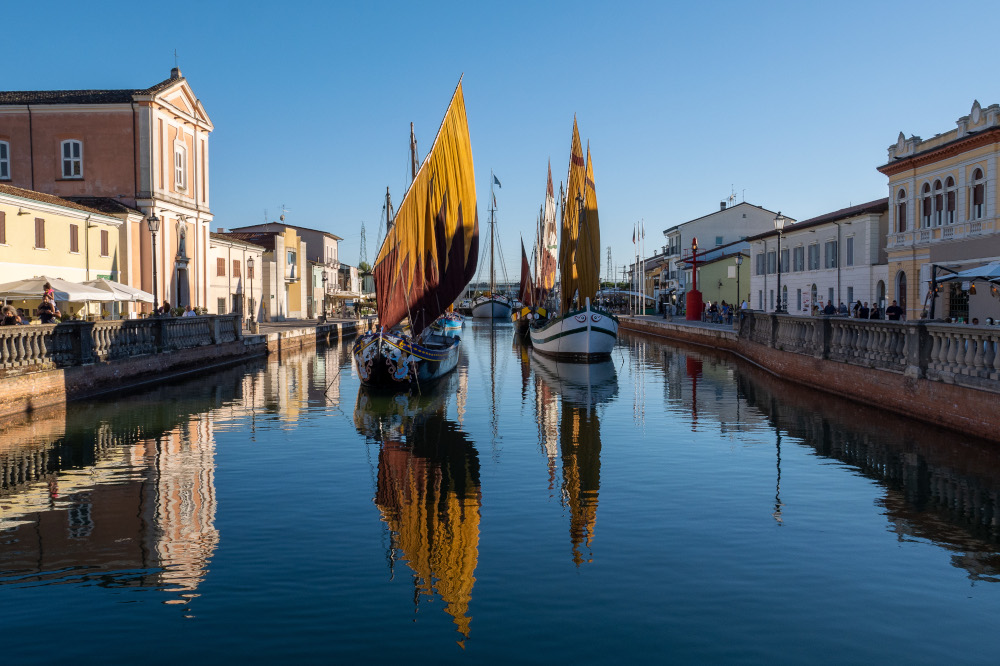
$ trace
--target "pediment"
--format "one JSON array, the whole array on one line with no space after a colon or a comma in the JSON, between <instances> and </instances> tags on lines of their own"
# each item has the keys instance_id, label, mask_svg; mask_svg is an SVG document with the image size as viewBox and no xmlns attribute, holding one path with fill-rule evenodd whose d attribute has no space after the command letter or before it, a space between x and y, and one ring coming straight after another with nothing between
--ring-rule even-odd
<instances>
[{"instance_id":1,"label":"pediment","mask_svg":"<svg viewBox=\"0 0 1000 666\"><path fill-rule=\"evenodd\" d=\"M194 94L186 79L182 79L156 95L156 101L162 105L212 128L212 123L200 102Z\"/></svg>"}]
</instances>

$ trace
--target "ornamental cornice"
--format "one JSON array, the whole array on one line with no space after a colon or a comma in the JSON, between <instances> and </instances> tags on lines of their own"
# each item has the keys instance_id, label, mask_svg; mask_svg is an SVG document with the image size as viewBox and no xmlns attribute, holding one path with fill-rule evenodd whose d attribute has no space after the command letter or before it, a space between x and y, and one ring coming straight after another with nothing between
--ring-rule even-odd
<instances>
[{"instance_id":1,"label":"ornamental cornice","mask_svg":"<svg viewBox=\"0 0 1000 666\"><path fill-rule=\"evenodd\" d=\"M942 146L877 167L877 170L887 176L893 176L905 171L935 163L943 160L986 145L1000 143L1000 127L993 127Z\"/></svg>"}]
</instances>

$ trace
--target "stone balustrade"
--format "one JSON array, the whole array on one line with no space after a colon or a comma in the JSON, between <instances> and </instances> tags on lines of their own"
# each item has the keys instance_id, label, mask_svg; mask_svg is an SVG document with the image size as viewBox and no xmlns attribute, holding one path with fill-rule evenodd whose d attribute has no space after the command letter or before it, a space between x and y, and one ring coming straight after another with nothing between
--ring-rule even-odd
<instances>
[{"instance_id":1,"label":"stone balustrade","mask_svg":"<svg viewBox=\"0 0 1000 666\"><path fill-rule=\"evenodd\" d=\"M791 315L747 312L739 325L739 337L781 351L896 373L1000 393L1000 328L921 321L908 322L904 321L863 320L837 317L804 317Z\"/></svg>"},{"instance_id":2,"label":"stone balustrade","mask_svg":"<svg viewBox=\"0 0 1000 666\"><path fill-rule=\"evenodd\" d=\"M80 365L189 348L232 342L242 338L242 326L239 315L208 316L91 322L67 322L58 324L0 327L0 372L3 376Z\"/></svg>"}]
</instances>

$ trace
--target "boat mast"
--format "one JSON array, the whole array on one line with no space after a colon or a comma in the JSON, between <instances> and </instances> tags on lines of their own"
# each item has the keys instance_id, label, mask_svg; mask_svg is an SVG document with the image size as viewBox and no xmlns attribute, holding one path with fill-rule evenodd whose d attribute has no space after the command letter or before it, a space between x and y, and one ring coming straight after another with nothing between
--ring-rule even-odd
<instances>
[{"instance_id":1,"label":"boat mast","mask_svg":"<svg viewBox=\"0 0 1000 666\"><path fill-rule=\"evenodd\" d=\"M495 218L496 202L494 192L493 184L495 180L495 176L491 169L491 181L490 226L490 243L491 247L490 258L490 291L491 297L495 297L494 251L495 237Z\"/></svg>"},{"instance_id":2,"label":"boat mast","mask_svg":"<svg viewBox=\"0 0 1000 666\"><path fill-rule=\"evenodd\" d=\"M411 163L411 183L415 178L418 166L417 159L417 142L415 137L413 121L410 124L410 141Z\"/></svg>"}]
</instances>

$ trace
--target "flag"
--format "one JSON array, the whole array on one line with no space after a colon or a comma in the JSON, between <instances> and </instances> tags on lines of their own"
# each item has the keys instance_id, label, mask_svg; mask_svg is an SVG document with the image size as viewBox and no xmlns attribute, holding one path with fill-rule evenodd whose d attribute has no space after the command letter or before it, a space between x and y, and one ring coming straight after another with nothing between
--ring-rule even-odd
<instances>
[{"instance_id":1,"label":"flag","mask_svg":"<svg viewBox=\"0 0 1000 666\"><path fill-rule=\"evenodd\" d=\"M636 242L636 232L634 227L633 232L633 244L637 243Z\"/></svg>"},{"instance_id":2,"label":"flag","mask_svg":"<svg viewBox=\"0 0 1000 666\"><path fill-rule=\"evenodd\" d=\"M495 184L499 187L502 187L500 182L498 178L494 175L493 174L493 179Z\"/></svg>"}]
</instances>

